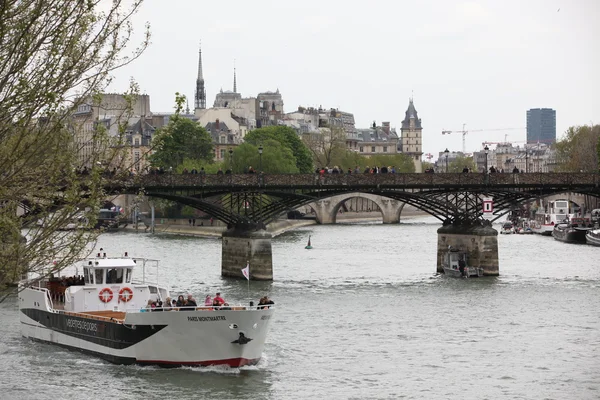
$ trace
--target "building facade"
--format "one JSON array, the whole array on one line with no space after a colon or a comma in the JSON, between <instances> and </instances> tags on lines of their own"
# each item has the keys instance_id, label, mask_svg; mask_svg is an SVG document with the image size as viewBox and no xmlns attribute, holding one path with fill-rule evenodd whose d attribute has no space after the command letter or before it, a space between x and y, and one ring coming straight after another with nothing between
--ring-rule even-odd
<instances>
[{"instance_id":1,"label":"building facade","mask_svg":"<svg viewBox=\"0 0 600 400\"><path fill-rule=\"evenodd\" d=\"M540 143L550 144L556 142L556 111L549 108L540 108L536 109L532 109L528 110L526 115L527 123L527 144Z\"/></svg>"},{"instance_id":2,"label":"building facade","mask_svg":"<svg viewBox=\"0 0 600 400\"><path fill-rule=\"evenodd\" d=\"M401 137L399 150L403 153L411 157L415 166L415 172L422 173L422 163L421 159L423 154L422 147L422 129L421 120L414 105L412 97L410 98L408 107L405 113L405 117L402 122L401 133Z\"/></svg>"}]
</instances>

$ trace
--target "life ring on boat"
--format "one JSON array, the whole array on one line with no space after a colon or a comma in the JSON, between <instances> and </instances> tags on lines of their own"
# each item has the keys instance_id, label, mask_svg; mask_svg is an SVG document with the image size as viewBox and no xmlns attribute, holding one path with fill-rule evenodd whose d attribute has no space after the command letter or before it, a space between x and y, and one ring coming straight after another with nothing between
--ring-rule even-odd
<instances>
[{"instance_id":1,"label":"life ring on boat","mask_svg":"<svg viewBox=\"0 0 600 400\"><path fill-rule=\"evenodd\" d=\"M110 302L113 298L113 291L109 288L103 288L99 293L99 297L102 302L106 303Z\"/></svg>"},{"instance_id":2,"label":"life ring on boat","mask_svg":"<svg viewBox=\"0 0 600 400\"><path fill-rule=\"evenodd\" d=\"M119 292L119 300L123 302L127 302L131 300L133 297L133 292L130 288L126 287L123 287Z\"/></svg>"}]
</instances>

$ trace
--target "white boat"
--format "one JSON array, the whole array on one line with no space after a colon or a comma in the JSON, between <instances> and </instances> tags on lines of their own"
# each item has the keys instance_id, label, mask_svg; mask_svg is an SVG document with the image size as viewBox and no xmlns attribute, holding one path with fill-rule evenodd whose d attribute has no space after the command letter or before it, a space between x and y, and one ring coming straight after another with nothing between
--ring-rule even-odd
<instances>
[{"instance_id":1,"label":"white boat","mask_svg":"<svg viewBox=\"0 0 600 400\"><path fill-rule=\"evenodd\" d=\"M146 268L159 265L157 260L135 259L127 256L111 258L99 252L96 257L83 260L83 276L67 282L54 279L40 279L34 284L21 284L19 295L19 305L22 335L39 341L52 343L91 354L115 363L169 366L189 366L227 365L233 367L256 364L261 358L274 307L238 306L212 306L168 307L167 303L170 293L165 287L145 282ZM133 282L133 273L139 271L144 278L140 283ZM152 301L160 307L146 308Z\"/></svg>"},{"instance_id":2,"label":"white boat","mask_svg":"<svg viewBox=\"0 0 600 400\"><path fill-rule=\"evenodd\" d=\"M465 277L465 278L474 277L479 277L483 276L483 269L475 267L468 266L468 261L467 254L451 247L450 245L447 253L443 256L442 263L443 270L445 275L458 278Z\"/></svg>"},{"instance_id":3,"label":"white boat","mask_svg":"<svg viewBox=\"0 0 600 400\"><path fill-rule=\"evenodd\" d=\"M586 240L587 244L593 245L600 246L600 229L595 229L587 231L586 236Z\"/></svg>"},{"instance_id":4,"label":"white boat","mask_svg":"<svg viewBox=\"0 0 600 400\"><path fill-rule=\"evenodd\" d=\"M552 235L555 225L562 223L576 215L572 211L570 206L571 202L566 199L558 199L560 200L550 201L542 211L535 214L534 220L529 223L534 233L548 236Z\"/></svg>"}]
</instances>

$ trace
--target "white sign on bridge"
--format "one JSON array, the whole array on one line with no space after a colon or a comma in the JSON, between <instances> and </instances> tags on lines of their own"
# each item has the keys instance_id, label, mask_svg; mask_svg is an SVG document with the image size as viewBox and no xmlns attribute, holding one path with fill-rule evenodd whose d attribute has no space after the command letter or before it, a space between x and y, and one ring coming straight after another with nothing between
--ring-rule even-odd
<instances>
[{"instance_id":1,"label":"white sign on bridge","mask_svg":"<svg viewBox=\"0 0 600 400\"><path fill-rule=\"evenodd\" d=\"M487 198L483 198L483 213L485 214L489 214L493 213L493 198L489 197L485 197Z\"/></svg>"}]
</instances>

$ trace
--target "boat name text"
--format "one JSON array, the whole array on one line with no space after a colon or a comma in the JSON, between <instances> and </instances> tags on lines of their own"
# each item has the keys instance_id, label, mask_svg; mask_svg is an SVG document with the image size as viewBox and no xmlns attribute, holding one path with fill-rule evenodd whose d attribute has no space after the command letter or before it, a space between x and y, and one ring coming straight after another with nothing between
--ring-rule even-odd
<instances>
[{"instance_id":1,"label":"boat name text","mask_svg":"<svg viewBox=\"0 0 600 400\"><path fill-rule=\"evenodd\" d=\"M200 322L211 321L222 321L226 320L225 316L217 316L203 317L193 316L189 316L187 317L188 321Z\"/></svg>"},{"instance_id":2,"label":"boat name text","mask_svg":"<svg viewBox=\"0 0 600 400\"><path fill-rule=\"evenodd\" d=\"M75 328L79 330L84 330L88 331L97 332L98 330L98 325L95 323L84 321L72 319L67 319L66 325L70 328Z\"/></svg>"}]
</instances>

